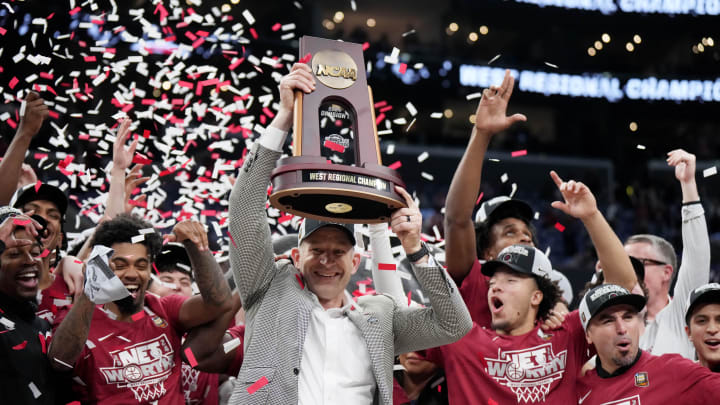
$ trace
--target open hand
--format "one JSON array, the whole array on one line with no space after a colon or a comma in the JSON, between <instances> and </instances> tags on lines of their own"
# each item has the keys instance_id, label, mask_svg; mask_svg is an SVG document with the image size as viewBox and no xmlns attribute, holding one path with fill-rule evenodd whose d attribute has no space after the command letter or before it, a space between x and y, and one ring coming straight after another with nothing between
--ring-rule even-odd
<instances>
[{"instance_id":1,"label":"open hand","mask_svg":"<svg viewBox=\"0 0 720 405\"><path fill-rule=\"evenodd\" d=\"M682 149L677 149L672 151L668 152L667 164L675 167L675 175L678 181L685 183L693 182L695 180L696 160L696 156Z\"/></svg>"},{"instance_id":2,"label":"open hand","mask_svg":"<svg viewBox=\"0 0 720 405\"><path fill-rule=\"evenodd\" d=\"M506 116L507 106L514 87L514 79L511 75L509 70L506 70L503 82L500 86L492 86L488 89L484 90L476 111L476 117L475 126L478 132L484 133L492 135L508 128L515 122L528 120L524 114L515 114L511 116Z\"/></svg>"},{"instance_id":3,"label":"open hand","mask_svg":"<svg viewBox=\"0 0 720 405\"><path fill-rule=\"evenodd\" d=\"M124 146L130 135L130 130L129 128L132 122L129 118L124 118L121 122L118 131L118 133L113 146L113 168L124 171L131 165L139 139L134 139L127 150Z\"/></svg>"}]
</instances>

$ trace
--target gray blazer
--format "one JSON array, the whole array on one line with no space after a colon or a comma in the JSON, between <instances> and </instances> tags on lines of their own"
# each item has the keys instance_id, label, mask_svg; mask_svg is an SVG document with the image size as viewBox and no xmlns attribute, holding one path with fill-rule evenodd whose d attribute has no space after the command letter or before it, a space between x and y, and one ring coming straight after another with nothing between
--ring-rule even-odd
<instances>
[{"instance_id":1,"label":"gray blazer","mask_svg":"<svg viewBox=\"0 0 720 405\"><path fill-rule=\"evenodd\" d=\"M281 154L265 148L256 142L246 160L230 196L229 217L229 229L234 242L230 247L231 264L246 316L244 358L229 404L298 404L298 378L303 369L301 362L304 342L314 303L318 302L317 297L307 288L298 269L286 260L275 263L265 208L270 174ZM464 336L472 327L471 318L455 284L441 267L418 266L414 269L426 295L431 301L432 308L410 308L398 306L391 297L383 295L361 297L347 315L361 331L365 340L377 386L374 404L392 405L392 385L394 357L398 354L452 343ZM262 386L250 395L248 388Z\"/></svg>"}]
</instances>

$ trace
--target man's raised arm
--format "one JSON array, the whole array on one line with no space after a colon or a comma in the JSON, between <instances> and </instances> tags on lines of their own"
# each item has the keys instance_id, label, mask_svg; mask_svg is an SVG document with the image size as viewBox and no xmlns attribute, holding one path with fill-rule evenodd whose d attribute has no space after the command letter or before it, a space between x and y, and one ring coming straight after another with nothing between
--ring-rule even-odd
<instances>
[{"instance_id":1,"label":"man's raised arm","mask_svg":"<svg viewBox=\"0 0 720 405\"><path fill-rule=\"evenodd\" d=\"M472 214L480 189L483 162L491 138L494 134L506 129L518 121L525 121L526 117L521 114L515 114L509 117L506 116L507 105L514 87L514 79L507 70L503 82L499 87L494 86L484 91L476 112L476 122L467 148L453 177L446 200L444 225L446 242L446 263L448 273L459 283L463 280L477 259L474 223L472 219Z\"/></svg>"},{"instance_id":2,"label":"man's raised arm","mask_svg":"<svg viewBox=\"0 0 720 405\"><path fill-rule=\"evenodd\" d=\"M296 63L288 75L282 78L279 86L280 98L280 107L274 119L248 154L230 196L229 207L229 229L231 241L230 258L238 290L244 307L249 310L257 298L256 294L269 285L274 267L274 258L265 208L268 187L271 172L280 156L287 132L290 128L293 119L294 91L309 93L315 89L315 82L310 69L306 64Z\"/></svg>"},{"instance_id":3,"label":"man's raised arm","mask_svg":"<svg viewBox=\"0 0 720 405\"><path fill-rule=\"evenodd\" d=\"M555 171L551 171L550 175L564 198L565 202L557 201L552 202L552 207L560 210L569 215L581 220L590 236L602 266L606 283L619 285L631 291L637 283L637 279L628 255L625 251L621 242L602 214L599 210L594 196L588 187L581 182L570 180L566 182L561 179Z\"/></svg>"}]
</instances>

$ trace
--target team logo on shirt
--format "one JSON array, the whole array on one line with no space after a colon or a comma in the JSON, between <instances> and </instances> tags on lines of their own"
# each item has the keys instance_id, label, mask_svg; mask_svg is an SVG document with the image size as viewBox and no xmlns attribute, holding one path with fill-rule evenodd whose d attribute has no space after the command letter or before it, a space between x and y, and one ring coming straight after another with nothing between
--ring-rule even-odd
<instances>
[{"instance_id":1,"label":"team logo on shirt","mask_svg":"<svg viewBox=\"0 0 720 405\"><path fill-rule=\"evenodd\" d=\"M156 326L161 328L165 328L167 327L167 323L162 317L155 315L151 318Z\"/></svg>"},{"instance_id":2,"label":"team logo on shirt","mask_svg":"<svg viewBox=\"0 0 720 405\"><path fill-rule=\"evenodd\" d=\"M113 366L99 368L107 384L116 384L117 388L130 388L138 401L150 401L158 399L165 394L163 383L173 371L174 363L174 351L166 335L163 334L155 338L120 349L109 353L113 361Z\"/></svg>"},{"instance_id":3,"label":"team logo on shirt","mask_svg":"<svg viewBox=\"0 0 720 405\"><path fill-rule=\"evenodd\" d=\"M635 386L640 387L645 387L649 386L649 381L647 372L640 372L635 374Z\"/></svg>"},{"instance_id":4,"label":"team logo on shirt","mask_svg":"<svg viewBox=\"0 0 720 405\"><path fill-rule=\"evenodd\" d=\"M557 354L553 353L551 342L535 347L510 351L499 351L497 359L485 358L487 373L499 383L507 387L515 393L518 403L525 402L544 402L553 382L562 378L566 367L567 353L566 349Z\"/></svg>"},{"instance_id":5,"label":"team logo on shirt","mask_svg":"<svg viewBox=\"0 0 720 405\"><path fill-rule=\"evenodd\" d=\"M609 402L606 402L600 405L641 405L641 403L639 395L634 395L634 396L622 399Z\"/></svg>"}]
</instances>

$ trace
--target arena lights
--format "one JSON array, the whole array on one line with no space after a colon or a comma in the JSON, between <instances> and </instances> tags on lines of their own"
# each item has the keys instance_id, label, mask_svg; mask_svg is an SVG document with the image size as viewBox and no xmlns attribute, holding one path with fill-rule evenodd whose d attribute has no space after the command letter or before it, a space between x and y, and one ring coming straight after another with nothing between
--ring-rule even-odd
<instances>
[{"instance_id":1,"label":"arena lights","mask_svg":"<svg viewBox=\"0 0 720 405\"><path fill-rule=\"evenodd\" d=\"M671 1L649 0L513 0L518 3L522 3L533 4L542 7L549 6L560 7L568 9L576 9L592 11L598 11L604 14L613 14L617 12L630 13L650 13L674 15L684 14L687 15L720 15L720 0L677 0Z\"/></svg>"},{"instance_id":2,"label":"arena lights","mask_svg":"<svg viewBox=\"0 0 720 405\"><path fill-rule=\"evenodd\" d=\"M525 70L511 70L511 74L518 80L517 88L522 91L547 95L561 95L573 97L598 98L604 98L613 102L619 101L625 98L633 100L665 100L678 102L689 101L720 102L720 77L713 80L700 80L666 79L652 77L646 78L628 78L623 85L620 78L607 74L591 73L577 74L550 73L541 71ZM459 83L464 86L485 88L493 84L501 84L505 69L478 65L459 65Z\"/></svg>"}]
</instances>

